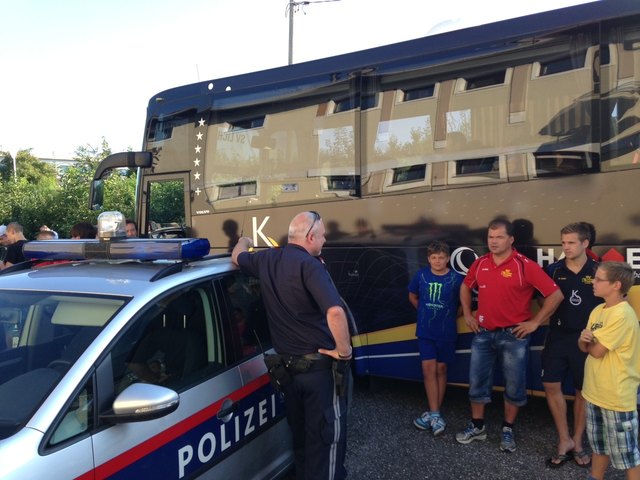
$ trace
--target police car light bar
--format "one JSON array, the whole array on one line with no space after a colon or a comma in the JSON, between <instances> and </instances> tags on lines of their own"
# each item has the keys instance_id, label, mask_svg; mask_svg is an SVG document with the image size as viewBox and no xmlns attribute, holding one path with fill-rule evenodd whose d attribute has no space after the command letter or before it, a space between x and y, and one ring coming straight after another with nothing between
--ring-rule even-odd
<instances>
[{"instance_id":1,"label":"police car light bar","mask_svg":"<svg viewBox=\"0 0 640 480\"><path fill-rule=\"evenodd\" d=\"M134 260L188 260L201 258L209 254L210 244L207 239L191 239L177 238L175 239L130 239L108 242L96 240L52 240L27 242L23 247L23 252L26 258L41 260L87 260L91 259Z\"/></svg>"}]
</instances>

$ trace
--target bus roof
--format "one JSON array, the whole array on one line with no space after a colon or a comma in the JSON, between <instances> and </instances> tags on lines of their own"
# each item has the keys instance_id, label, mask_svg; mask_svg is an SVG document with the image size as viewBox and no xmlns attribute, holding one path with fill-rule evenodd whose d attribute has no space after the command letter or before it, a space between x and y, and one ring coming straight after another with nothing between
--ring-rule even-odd
<instances>
[{"instance_id":1,"label":"bus roof","mask_svg":"<svg viewBox=\"0 0 640 480\"><path fill-rule=\"evenodd\" d=\"M205 110L211 107L211 95L215 95L218 101L222 98L232 99L235 93L242 92L246 102L247 91L262 91L267 84L274 95L280 89L282 95L290 95L307 86L320 86L348 79L354 73L373 69L377 73L389 73L406 70L409 65L425 66L516 49L521 46L524 39L529 44L541 36L612 19L640 15L640 3L636 0L619 0L615 1L600 1L553 10L449 32L306 62L185 85L163 91L153 96L149 101L148 116L171 113L190 108Z\"/></svg>"}]
</instances>

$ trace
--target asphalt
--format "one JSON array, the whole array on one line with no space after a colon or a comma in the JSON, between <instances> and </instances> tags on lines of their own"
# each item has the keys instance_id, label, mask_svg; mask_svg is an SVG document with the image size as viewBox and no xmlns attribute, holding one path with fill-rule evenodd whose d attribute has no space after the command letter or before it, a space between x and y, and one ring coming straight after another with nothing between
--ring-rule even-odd
<instances>
[{"instance_id":1,"label":"asphalt","mask_svg":"<svg viewBox=\"0 0 640 480\"><path fill-rule=\"evenodd\" d=\"M587 469L578 467L574 462L568 462L560 468L552 469L545 466L545 459L554 453L556 440L555 428L544 398L531 397L527 406L521 409L515 429L517 452L504 454L499 449L502 414L502 397L495 392L493 402L486 409L488 436L486 441L462 445L455 442L455 433L465 427L469 420L469 407L466 388L449 387L442 411L448 423L447 429L441 437L435 438L428 432L417 430L412 422L427 406L422 384L377 378L374 382L360 378L355 381L353 400L348 421L347 467L350 480L422 479L453 480L479 479L484 480L542 479L546 480L587 479ZM624 479L624 472L616 471L610 467L605 478L609 480ZM588 443L585 436L585 445L588 451Z\"/></svg>"}]
</instances>

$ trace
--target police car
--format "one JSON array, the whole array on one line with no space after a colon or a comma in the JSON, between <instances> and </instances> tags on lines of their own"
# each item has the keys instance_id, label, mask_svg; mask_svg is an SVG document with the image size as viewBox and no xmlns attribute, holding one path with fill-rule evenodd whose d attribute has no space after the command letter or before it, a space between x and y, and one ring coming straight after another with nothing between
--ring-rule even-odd
<instances>
[{"instance_id":1,"label":"police car","mask_svg":"<svg viewBox=\"0 0 640 480\"><path fill-rule=\"evenodd\" d=\"M257 279L243 275L226 256L208 258L209 242L203 239L123 240L125 220L118 212L105 212L98 218L100 240L70 240L30 242L24 246L25 256L33 260L9 268L0 277L0 477L20 479L182 478L277 478L290 469L293 461L290 433L285 417L283 400L270 385L261 353L271 348Z\"/></svg>"}]
</instances>

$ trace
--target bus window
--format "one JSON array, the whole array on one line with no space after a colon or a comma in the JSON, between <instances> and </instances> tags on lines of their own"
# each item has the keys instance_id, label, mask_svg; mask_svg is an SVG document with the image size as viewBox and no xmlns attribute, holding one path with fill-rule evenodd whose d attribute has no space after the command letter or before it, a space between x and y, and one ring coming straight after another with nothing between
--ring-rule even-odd
<instances>
[{"instance_id":1,"label":"bus window","mask_svg":"<svg viewBox=\"0 0 640 480\"><path fill-rule=\"evenodd\" d=\"M594 173L599 171L599 156L596 154L591 154L583 152L577 152L564 151L560 152L538 153L533 154L535 161L535 173L532 172L531 178L540 177L568 175L573 175L585 173Z\"/></svg>"}]
</instances>

